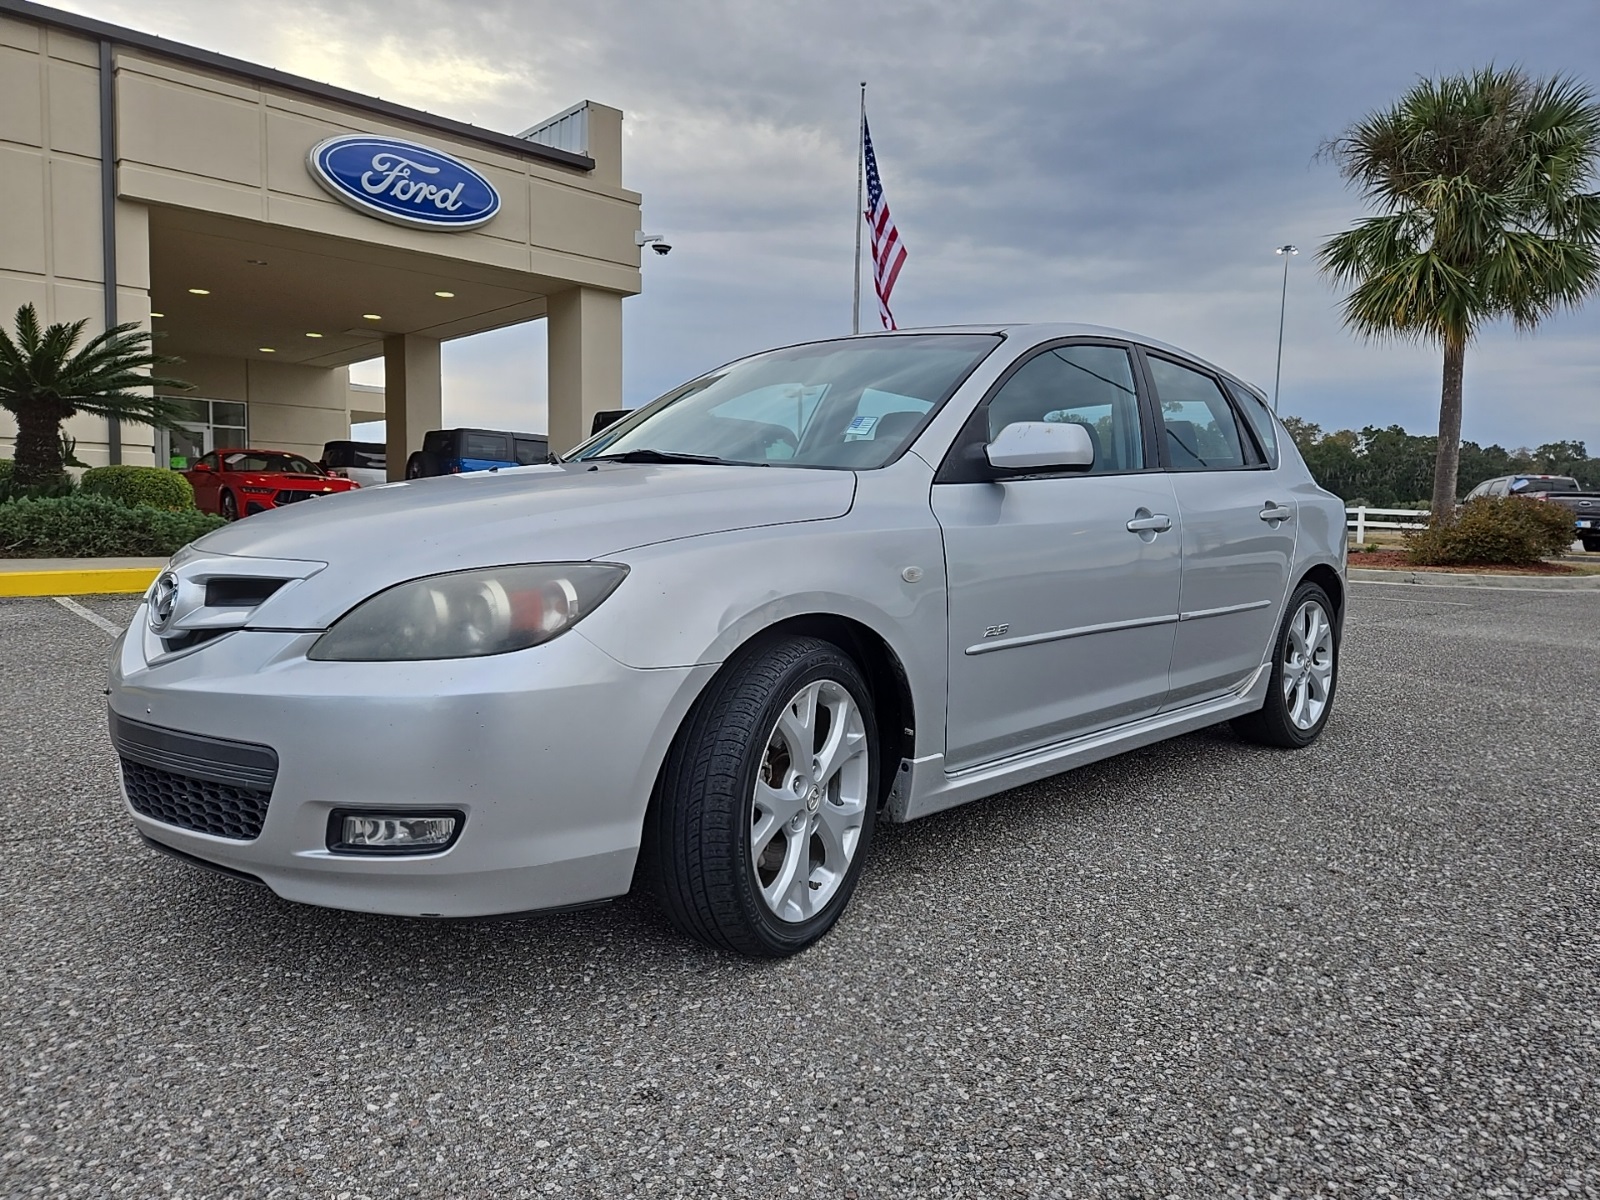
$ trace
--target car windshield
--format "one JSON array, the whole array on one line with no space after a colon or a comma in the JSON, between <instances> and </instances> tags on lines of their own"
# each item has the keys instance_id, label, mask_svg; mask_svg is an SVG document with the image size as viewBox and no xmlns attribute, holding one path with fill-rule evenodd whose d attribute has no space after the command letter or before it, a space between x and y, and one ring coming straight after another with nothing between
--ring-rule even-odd
<instances>
[{"instance_id":1,"label":"car windshield","mask_svg":"<svg viewBox=\"0 0 1600 1200\"><path fill-rule=\"evenodd\" d=\"M822 342L772 351L741 360L681 387L607 428L569 455L569 460L632 458L641 461L704 461L782 466L870 469L883 466L905 446L927 416L945 400L1001 339L994 335L920 334Z\"/></svg>"},{"instance_id":2,"label":"car windshield","mask_svg":"<svg viewBox=\"0 0 1600 1200\"><path fill-rule=\"evenodd\" d=\"M306 458L291 454L234 453L225 457L223 466L226 470L235 472L321 474L322 472Z\"/></svg>"},{"instance_id":3,"label":"car windshield","mask_svg":"<svg viewBox=\"0 0 1600 1200\"><path fill-rule=\"evenodd\" d=\"M1524 493L1554 493L1575 492L1580 490L1575 478L1554 476L1544 477L1517 477L1510 482L1508 490L1513 494Z\"/></svg>"}]
</instances>

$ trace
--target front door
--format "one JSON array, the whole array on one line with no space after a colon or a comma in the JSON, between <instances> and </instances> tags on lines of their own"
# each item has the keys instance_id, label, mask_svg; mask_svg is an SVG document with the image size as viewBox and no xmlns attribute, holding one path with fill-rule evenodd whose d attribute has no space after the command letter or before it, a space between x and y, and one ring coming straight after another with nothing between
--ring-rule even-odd
<instances>
[{"instance_id":1,"label":"front door","mask_svg":"<svg viewBox=\"0 0 1600 1200\"><path fill-rule=\"evenodd\" d=\"M1181 520L1169 477L1146 460L1147 424L1137 396L1129 351L1121 345L1077 343L1048 348L1022 363L974 415L933 487L932 505L944 535L948 583L949 645L946 769L960 769L1154 714L1165 698L1179 600ZM983 465L982 446L1013 421L1058 421L1082 424L1097 449L1090 471L998 478Z\"/></svg>"},{"instance_id":2,"label":"front door","mask_svg":"<svg viewBox=\"0 0 1600 1200\"><path fill-rule=\"evenodd\" d=\"M1168 709L1226 694L1246 684L1263 661L1276 632L1292 566L1297 526L1296 502L1278 470L1251 437L1238 412L1212 375L1151 353L1146 360L1160 410L1166 455L1182 521L1183 563L1180 622L1173 652L1171 684L1166 703Z\"/></svg>"}]
</instances>

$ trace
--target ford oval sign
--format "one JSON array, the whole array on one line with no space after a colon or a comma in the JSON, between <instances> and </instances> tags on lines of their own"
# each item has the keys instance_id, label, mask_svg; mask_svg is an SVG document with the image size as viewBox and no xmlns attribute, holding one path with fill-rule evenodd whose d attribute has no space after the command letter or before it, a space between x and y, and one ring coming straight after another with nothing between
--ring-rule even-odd
<instances>
[{"instance_id":1,"label":"ford oval sign","mask_svg":"<svg viewBox=\"0 0 1600 1200\"><path fill-rule=\"evenodd\" d=\"M497 190L482 174L450 155L413 143L376 135L355 134L333 137L316 144L308 155L308 168L315 179L338 200L362 212L394 223L436 230L464 230L482 226L497 214L501 202Z\"/></svg>"}]
</instances>

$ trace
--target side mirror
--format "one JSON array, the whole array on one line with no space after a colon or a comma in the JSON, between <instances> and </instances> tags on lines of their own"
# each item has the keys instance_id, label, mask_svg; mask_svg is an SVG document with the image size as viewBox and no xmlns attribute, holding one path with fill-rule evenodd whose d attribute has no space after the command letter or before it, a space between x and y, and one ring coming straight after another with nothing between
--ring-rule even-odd
<instances>
[{"instance_id":1,"label":"side mirror","mask_svg":"<svg viewBox=\"0 0 1600 1200\"><path fill-rule=\"evenodd\" d=\"M986 448L986 459L992 467L1004 470L1090 469L1094 462L1094 445L1087 430L1079 424L1062 422L1017 422L1005 426Z\"/></svg>"},{"instance_id":2,"label":"side mirror","mask_svg":"<svg viewBox=\"0 0 1600 1200\"><path fill-rule=\"evenodd\" d=\"M212 467L208 464L197 461L187 469L197 472L208 472L212 471Z\"/></svg>"}]
</instances>

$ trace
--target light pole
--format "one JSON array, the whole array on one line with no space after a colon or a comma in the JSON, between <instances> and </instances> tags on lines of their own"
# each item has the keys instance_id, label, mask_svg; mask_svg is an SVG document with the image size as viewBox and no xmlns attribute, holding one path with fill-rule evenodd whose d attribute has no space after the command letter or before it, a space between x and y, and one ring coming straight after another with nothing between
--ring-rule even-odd
<instances>
[{"instance_id":1,"label":"light pole","mask_svg":"<svg viewBox=\"0 0 1600 1200\"><path fill-rule=\"evenodd\" d=\"M1275 249L1275 254L1284 258L1284 268L1280 302L1280 325L1278 337L1277 360L1273 397L1273 410L1276 414L1278 406L1279 385L1281 380L1281 367L1286 300L1287 275L1290 258L1298 254L1298 248L1292 244L1285 244Z\"/></svg>"}]
</instances>

